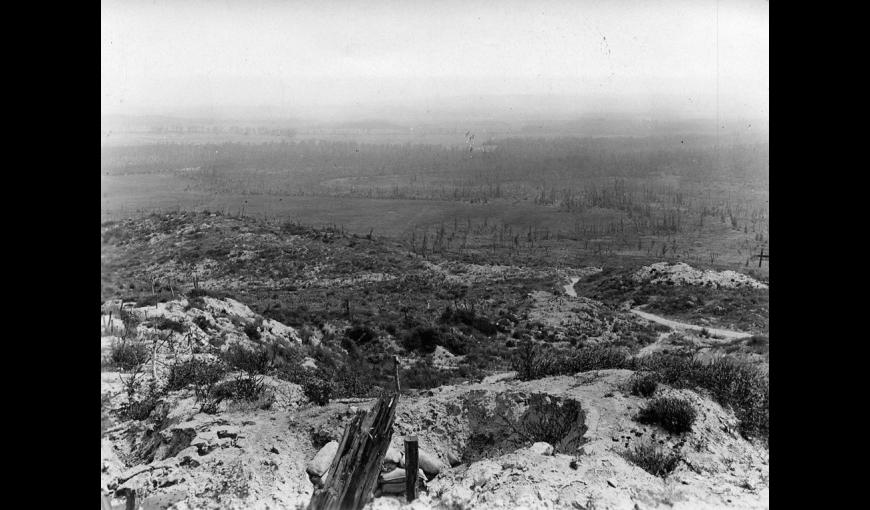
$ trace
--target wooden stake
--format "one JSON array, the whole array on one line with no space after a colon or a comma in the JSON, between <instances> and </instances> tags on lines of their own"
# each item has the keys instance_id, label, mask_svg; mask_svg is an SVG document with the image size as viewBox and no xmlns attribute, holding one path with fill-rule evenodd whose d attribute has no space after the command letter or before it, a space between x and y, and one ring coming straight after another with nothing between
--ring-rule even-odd
<instances>
[{"instance_id":1,"label":"wooden stake","mask_svg":"<svg viewBox=\"0 0 870 510\"><path fill-rule=\"evenodd\" d=\"M406 493L406 498L408 502L413 501L416 497L417 478L418 468L418 440L416 436L410 436L405 439L405 471Z\"/></svg>"}]
</instances>

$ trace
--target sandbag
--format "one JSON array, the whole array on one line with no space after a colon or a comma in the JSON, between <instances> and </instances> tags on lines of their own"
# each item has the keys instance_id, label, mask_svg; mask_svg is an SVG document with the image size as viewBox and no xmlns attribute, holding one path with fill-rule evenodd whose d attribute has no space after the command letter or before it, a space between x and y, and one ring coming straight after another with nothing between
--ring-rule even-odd
<instances>
[{"instance_id":1,"label":"sandbag","mask_svg":"<svg viewBox=\"0 0 870 510\"><path fill-rule=\"evenodd\" d=\"M337 451L339 444L337 441L331 441L324 446L307 465L306 472L311 476L322 477L328 470Z\"/></svg>"},{"instance_id":2,"label":"sandbag","mask_svg":"<svg viewBox=\"0 0 870 510\"><path fill-rule=\"evenodd\" d=\"M443 468L443 464L441 462L435 455L420 449L418 451L418 464L427 476L430 479L439 474Z\"/></svg>"},{"instance_id":3,"label":"sandbag","mask_svg":"<svg viewBox=\"0 0 870 510\"><path fill-rule=\"evenodd\" d=\"M390 446L385 455L384 460L384 464L393 464L397 466L401 465L403 458L403 452L391 446Z\"/></svg>"},{"instance_id":4,"label":"sandbag","mask_svg":"<svg viewBox=\"0 0 870 510\"><path fill-rule=\"evenodd\" d=\"M405 491L405 480L406 474L405 469L397 468L390 472L380 475L378 487L384 494L403 494ZM425 480L425 475L422 469L418 469L418 485Z\"/></svg>"}]
</instances>

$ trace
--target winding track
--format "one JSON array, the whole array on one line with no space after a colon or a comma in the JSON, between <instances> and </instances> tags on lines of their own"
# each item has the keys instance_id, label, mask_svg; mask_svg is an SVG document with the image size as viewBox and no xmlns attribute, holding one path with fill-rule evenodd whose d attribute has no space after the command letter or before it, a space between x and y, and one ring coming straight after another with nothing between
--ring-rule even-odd
<instances>
[{"instance_id":1,"label":"winding track","mask_svg":"<svg viewBox=\"0 0 870 510\"><path fill-rule=\"evenodd\" d=\"M709 332L711 336L720 337L726 340L732 340L742 338L747 338L753 335L748 333L729 330L712 328L684 323L664 318L651 313L636 309L632 309L631 312L647 320L661 324L677 330L687 330L700 331L705 329Z\"/></svg>"}]
</instances>

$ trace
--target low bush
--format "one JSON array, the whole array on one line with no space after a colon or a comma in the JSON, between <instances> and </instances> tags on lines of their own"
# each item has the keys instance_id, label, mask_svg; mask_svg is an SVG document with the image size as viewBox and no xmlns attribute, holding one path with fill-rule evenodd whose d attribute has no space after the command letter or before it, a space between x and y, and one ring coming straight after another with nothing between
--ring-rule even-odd
<instances>
[{"instance_id":1,"label":"low bush","mask_svg":"<svg viewBox=\"0 0 870 510\"><path fill-rule=\"evenodd\" d=\"M202 330L207 333L211 330L211 326L205 316L198 316L193 319L193 323Z\"/></svg>"},{"instance_id":2,"label":"low bush","mask_svg":"<svg viewBox=\"0 0 870 510\"><path fill-rule=\"evenodd\" d=\"M200 288L196 288L189 291L186 295L189 298L194 298L209 297L217 299L221 299L227 296L225 293Z\"/></svg>"},{"instance_id":3,"label":"low bush","mask_svg":"<svg viewBox=\"0 0 870 510\"><path fill-rule=\"evenodd\" d=\"M264 383L260 380L239 376L232 380L222 382L216 385L211 393L210 397L221 401L226 400L231 400L247 402L256 402L260 400L263 395L265 387Z\"/></svg>"},{"instance_id":4,"label":"low bush","mask_svg":"<svg viewBox=\"0 0 870 510\"><path fill-rule=\"evenodd\" d=\"M377 332L367 326L358 324L348 328L345 332L345 336L358 345L366 344L377 340L378 336Z\"/></svg>"},{"instance_id":5,"label":"low bush","mask_svg":"<svg viewBox=\"0 0 870 510\"><path fill-rule=\"evenodd\" d=\"M198 358L193 358L171 365L166 390L173 391L189 387L193 389L196 401L200 406L201 411L211 414L216 412L223 397L215 393L216 386L226 377L228 370L225 364L219 360L210 360Z\"/></svg>"},{"instance_id":6,"label":"low bush","mask_svg":"<svg viewBox=\"0 0 870 510\"><path fill-rule=\"evenodd\" d=\"M626 451L621 455L627 460L643 469L652 475L664 478L676 469L682 459L679 455L666 450L655 444L650 442L644 442L637 445L631 450Z\"/></svg>"},{"instance_id":7,"label":"low bush","mask_svg":"<svg viewBox=\"0 0 870 510\"><path fill-rule=\"evenodd\" d=\"M111 344L109 360L113 365L126 371L132 370L146 363L150 360L150 348L146 343L139 341L116 341Z\"/></svg>"},{"instance_id":8,"label":"low bush","mask_svg":"<svg viewBox=\"0 0 870 510\"><path fill-rule=\"evenodd\" d=\"M403 388L424 389L428 389L445 385L450 384L455 378L453 371L434 367L422 361L419 361L409 369L403 369L400 373L400 379Z\"/></svg>"},{"instance_id":9,"label":"low bush","mask_svg":"<svg viewBox=\"0 0 870 510\"><path fill-rule=\"evenodd\" d=\"M244 325L243 330L250 340L255 341L259 341L261 338L261 334L258 326L254 323L248 323Z\"/></svg>"},{"instance_id":10,"label":"low bush","mask_svg":"<svg viewBox=\"0 0 870 510\"><path fill-rule=\"evenodd\" d=\"M595 370L599 370L629 368L633 366L627 349L623 347L617 347L602 345L596 345L581 348L573 355L563 359L560 363L555 365L555 369L558 373L567 374Z\"/></svg>"},{"instance_id":11,"label":"low bush","mask_svg":"<svg viewBox=\"0 0 870 510\"><path fill-rule=\"evenodd\" d=\"M571 399L562 399L539 393L531 395L528 403L529 407L524 416L521 426L525 433L533 440L546 442L554 446L554 451L559 449L561 442L578 426L578 422L584 422L585 414L579 402Z\"/></svg>"},{"instance_id":12,"label":"low bush","mask_svg":"<svg viewBox=\"0 0 870 510\"><path fill-rule=\"evenodd\" d=\"M158 317L149 321L151 326L159 330L169 330L177 333L182 334L187 330L186 326L180 322L166 317Z\"/></svg>"},{"instance_id":13,"label":"low bush","mask_svg":"<svg viewBox=\"0 0 870 510\"><path fill-rule=\"evenodd\" d=\"M537 344L529 340L523 340L515 350L511 364L521 380L527 380L556 375L562 375L595 370L630 368L634 366L627 349L623 347L603 346L596 345L584 347L574 352L559 350L549 346Z\"/></svg>"},{"instance_id":14,"label":"low bush","mask_svg":"<svg viewBox=\"0 0 870 510\"><path fill-rule=\"evenodd\" d=\"M639 367L654 372L660 382L676 387L693 388L702 388L710 392L712 398L722 405L732 408L736 416L740 421L740 431L746 437L758 437L766 440L769 436L769 380L766 373L754 366L729 358L721 358L708 362L667 354L654 354L644 358L638 362Z\"/></svg>"},{"instance_id":15,"label":"low bush","mask_svg":"<svg viewBox=\"0 0 870 510\"><path fill-rule=\"evenodd\" d=\"M498 327L486 317L477 315L474 310L466 309L454 309L448 306L441 315L440 320L443 323L460 323L471 327L486 335L492 335L498 332Z\"/></svg>"},{"instance_id":16,"label":"low bush","mask_svg":"<svg viewBox=\"0 0 870 510\"><path fill-rule=\"evenodd\" d=\"M155 306L159 303L164 303L173 299L175 297L169 292L160 292L156 294L149 294L138 296L138 298L134 300L136 302L136 306L139 307Z\"/></svg>"},{"instance_id":17,"label":"low bush","mask_svg":"<svg viewBox=\"0 0 870 510\"><path fill-rule=\"evenodd\" d=\"M360 365L355 363L348 363L335 373L333 380L333 387L335 396L340 398L359 397L370 397L374 388L373 380L375 376L371 371Z\"/></svg>"},{"instance_id":18,"label":"low bush","mask_svg":"<svg viewBox=\"0 0 870 510\"><path fill-rule=\"evenodd\" d=\"M696 411L688 401L679 398L667 397L660 397L649 402L646 407L642 408L635 418L638 422L646 424L657 424L663 427L667 431L671 433L679 434L691 431L692 427L697 415Z\"/></svg>"},{"instance_id":19,"label":"low bush","mask_svg":"<svg viewBox=\"0 0 870 510\"><path fill-rule=\"evenodd\" d=\"M239 344L232 344L221 356L222 360L233 369L241 371L252 377L268 373L270 362L270 356L269 352L266 348L258 346L253 348L246 347Z\"/></svg>"},{"instance_id":20,"label":"low bush","mask_svg":"<svg viewBox=\"0 0 870 510\"><path fill-rule=\"evenodd\" d=\"M648 398L652 396L657 388L658 383L655 376L652 374L647 373L643 374L637 374L633 375L629 382L630 392L633 395L640 396L646 398Z\"/></svg>"},{"instance_id":21,"label":"low bush","mask_svg":"<svg viewBox=\"0 0 870 510\"><path fill-rule=\"evenodd\" d=\"M415 327L404 335L402 339L402 344L405 349L409 351L415 351L423 353L432 353L441 342L441 335L438 329L430 327Z\"/></svg>"},{"instance_id":22,"label":"low bush","mask_svg":"<svg viewBox=\"0 0 870 510\"><path fill-rule=\"evenodd\" d=\"M304 379L302 383L303 392L308 399L319 406L324 406L328 404L333 394L333 389L332 385L328 380L318 376L312 376Z\"/></svg>"},{"instance_id":23,"label":"low bush","mask_svg":"<svg viewBox=\"0 0 870 510\"><path fill-rule=\"evenodd\" d=\"M514 350L511 361L512 368L516 371L520 380L530 380L544 377L549 374L556 359L551 355L552 348L536 345L531 339L526 339L521 341Z\"/></svg>"},{"instance_id":24,"label":"low bush","mask_svg":"<svg viewBox=\"0 0 870 510\"><path fill-rule=\"evenodd\" d=\"M141 421L147 419L158 405L165 393L157 384L152 381L145 393L137 398L130 398L127 403L121 406L118 411L118 415L123 419Z\"/></svg>"}]
</instances>

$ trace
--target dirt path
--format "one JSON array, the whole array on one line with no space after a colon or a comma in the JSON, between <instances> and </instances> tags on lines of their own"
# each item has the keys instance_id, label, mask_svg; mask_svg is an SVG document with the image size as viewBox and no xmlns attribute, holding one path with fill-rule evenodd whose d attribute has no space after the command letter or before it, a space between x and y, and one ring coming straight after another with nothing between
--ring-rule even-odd
<instances>
[{"instance_id":1,"label":"dirt path","mask_svg":"<svg viewBox=\"0 0 870 510\"><path fill-rule=\"evenodd\" d=\"M747 338L753 335L748 333L729 330L712 328L684 323L664 318L651 313L636 309L632 309L631 312L647 320L661 324L677 330L685 330L700 331L706 329L711 336L720 338L726 340L730 340L742 338Z\"/></svg>"}]
</instances>

